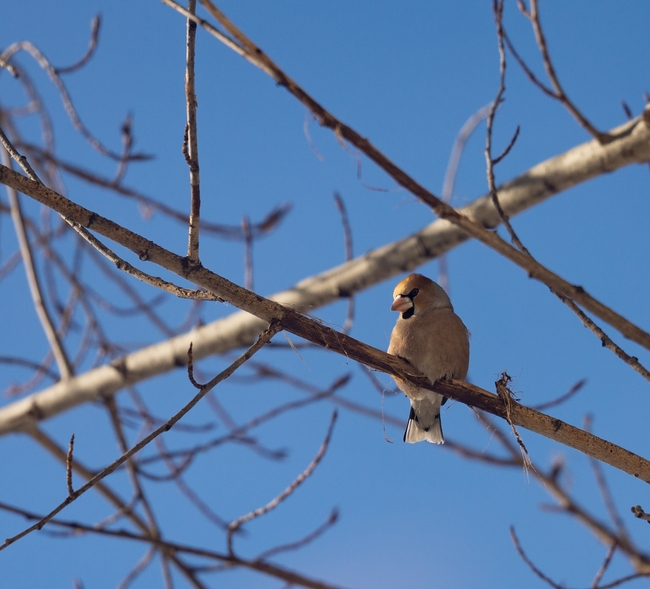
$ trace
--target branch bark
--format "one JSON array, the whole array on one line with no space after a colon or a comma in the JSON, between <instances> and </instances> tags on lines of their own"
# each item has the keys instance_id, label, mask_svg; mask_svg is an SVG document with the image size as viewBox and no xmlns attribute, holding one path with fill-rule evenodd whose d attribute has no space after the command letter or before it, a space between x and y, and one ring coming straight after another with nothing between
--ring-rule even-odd
<instances>
[{"instance_id":1,"label":"branch bark","mask_svg":"<svg viewBox=\"0 0 650 589\"><path fill-rule=\"evenodd\" d=\"M112 394L129 385L172 370L185 363L186 351L192 341L195 360L251 344L266 324L256 317L244 312L239 312L181 335L124 356L110 365L100 367L43 390L0 409L0 435L23 429L27 423L50 417L79 404ZM300 312L309 311L360 291L400 273L412 270L469 239L462 229L441 218L412 235L369 252L335 268L301 281L292 288L268 297ZM621 136L616 142L602 145L594 139L538 164L498 188L498 198L504 212L510 216L525 211L557 193L598 176L635 163L643 163L650 158L650 109L646 108L642 119L638 118L609 132ZM487 228L499 226L500 219L490 195L486 194L458 212ZM26 185L22 175L0 166L0 183L9 184L11 179L24 190L39 190L38 184Z\"/></svg>"},{"instance_id":2,"label":"branch bark","mask_svg":"<svg viewBox=\"0 0 650 589\"><path fill-rule=\"evenodd\" d=\"M650 461L573 426L512 401L506 406L501 398L478 387L457 381L442 381L432 384L404 360L381 351L325 326L319 321L241 287L199 265L190 265L188 260L103 217L76 204L41 184L30 180L0 165L0 182L5 183L28 195L63 215L69 222L76 223L110 238L137 254L141 260L150 261L208 290L228 302L270 324L278 322L282 328L319 346L383 372L426 388L503 418L507 418L510 423L528 429L573 448L650 483ZM32 419L42 413L42 408L33 404L31 414L22 418ZM105 367L116 372L119 367Z\"/></svg>"}]
</instances>

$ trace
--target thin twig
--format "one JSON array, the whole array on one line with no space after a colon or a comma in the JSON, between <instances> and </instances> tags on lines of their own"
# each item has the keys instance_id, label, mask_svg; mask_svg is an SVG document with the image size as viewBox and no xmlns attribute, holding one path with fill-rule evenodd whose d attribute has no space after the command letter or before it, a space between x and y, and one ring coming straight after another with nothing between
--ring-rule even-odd
<instances>
[{"instance_id":1,"label":"thin twig","mask_svg":"<svg viewBox=\"0 0 650 589\"><path fill-rule=\"evenodd\" d=\"M578 381L565 393L556 398L549 401L531 406L534 409L540 411L545 411L555 406L559 405L563 403L573 396L583 388L587 381L586 379L582 379Z\"/></svg>"},{"instance_id":2,"label":"thin twig","mask_svg":"<svg viewBox=\"0 0 650 589\"><path fill-rule=\"evenodd\" d=\"M223 302L219 297L204 290L193 290L178 286L159 277L150 275L140 270L121 258L83 227L78 224L66 219L66 222L85 240L94 248L108 259L115 264L116 268L132 276L145 283L170 293L180 298L196 300L218 301Z\"/></svg>"},{"instance_id":3,"label":"thin twig","mask_svg":"<svg viewBox=\"0 0 650 589\"><path fill-rule=\"evenodd\" d=\"M640 505L636 505L631 508L631 510L635 517L639 519L642 519L650 523L650 513L646 513Z\"/></svg>"},{"instance_id":4,"label":"thin twig","mask_svg":"<svg viewBox=\"0 0 650 589\"><path fill-rule=\"evenodd\" d=\"M73 458L74 441L75 437L73 432L70 439L68 450L66 457L66 480L68 491L70 497L74 496L74 490L72 482Z\"/></svg>"},{"instance_id":5,"label":"thin twig","mask_svg":"<svg viewBox=\"0 0 650 589\"><path fill-rule=\"evenodd\" d=\"M214 387L233 373L269 341L281 327L280 322L274 322L261 334L256 342L243 354L229 366L215 377L188 403L184 407L158 428L153 431L116 460L94 476L84 485L77 490L72 497L67 498L37 523L14 536L6 539L0 546L0 551L34 531L39 530L67 506L113 472L158 436L169 430L185 415Z\"/></svg>"},{"instance_id":6,"label":"thin twig","mask_svg":"<svg viewBox=\"0 0 650 589\"><path fill-rule=\"evenodd\" d=\"M83 57L75 63L69 66L54 68L54 70L58 75L71 73L76 70L84 66L92 57L97 47L101 23L101 13L91 19L91 31L88 49Z\"/></svg>"},{"instance_id":7,"label":"thin twig","mask_svg":"<svg viewBox=\"0 0 650 589\"><path fill-rule=\"evenodd\" d=\"M245 272L244 280L245 288L252 291L253 290L253 278L254 274L253 263L253 238L249 216L244 215L242 219L242 233L244 237L244 274Z\"/></svg>"},{"instance_id":8,"label":"thin twig","mask_svg":"<svg viewBox=\"0 0 650 589\"><path fill-rule=\"evenodd\" d=\"M89 183L113 192L118 195L135 200L147 216L155 212L159 212L178 222L187 223L187 214L134 189L123 185L116 185L114 181L70 162L61 159L33 144L22 141L15 143L31 153L33 158L39 161L46 161L67 172ZM276 228L293 207L289 202L272 209L261 221L251 223L251 231L255 238L265 235ZM201 222L201 231L226 239L243 240L241 225L226 225L212 222L204 218Z\"/></svg>"},{"instance_id":9,"label":"thin twig","mask_svg":"<svg viewBox=\"0 0 650 589\"><path fill-rule=\"evenodd\" d=\"M157 552L154 547L149 547L145 552L145 553L142 557L120 583L117 589L127 589L147 567L152 562L153 558Z\"/></svg>"},{"instance_id":10,"label":"thin twig","mask_svg":"<svg viewBox=\"0 0 650 589\"><path fill-rule=\"evenodd\" d=\"M317 454L308 466L286 489L267 504L238 518L228 525L227 545L229 554L233 554L233 534L245 523L263 515L273 510L283 501L293 494L298 487L311 475L324 456L329 444L337 416L337 411L335 410L332 415L326 436Z\"/></svg>"},{"instance_id":11,"label":"thin twig","mask_svg":"<svg viewBox=\"0 0 650 589\"><path fill-rule=\"evenodd\" d=\"M199 264L199 242L201 197L200 196L200 172L198 150L197 121L197 98L195 92L195 47L197 23L188 17L186 36L186 71L185 75L186 113L187 118L186 129L186 159L189 167L190 179L190 205L187 258L191 264ZM196 9L196 0L188 0L188 12L194 16Z\"/></svg>"},{"instance_id":12,"label":"thin twig","mask_svg":"<svg viewBox=\"0 0 650 589\"><path fill-rule=\"evenodd\" d=\"M601 566L598 571L591 586L591 589L598 589L601 580L606 571L610 564L615 552L617 545L615 541L610 547Z\"/></svg>"},{"instance_id":13,"label":"thin twig","mask_svg":"<svg viewBox=\"0 0 650 589\"><path fill-rule=\"evenodd\" d=\"M18 193L14 188L6 186L11 208L11 214L19 245L27 279L34 307L59 369L60 378L67 379L73 375L73 369L67 353L43 299L42 289L25 226ZM2 142L5 147L0 149L2 153L2 160L5 166L11 167L11 161L9 152L6 148L9 139L0 130ZM29 166L20 156L18 162Z\"/></svg>"},{"instance_id":14,"label":"thin twig","mask_svg":"<svg viewBox=\"0 0 650 589\"><path fill-rule=\"evenodd\" d=\"M601 342L602 346L613 352L619 358L640 374L646 380L650 381L650 371L641 364L637 358L628 354L621 348L590 318L569 298L553 290L555 295L572 310L578 317L585 327L592 331Z\"/></svg>"},{"instance_id":15,"label":"thin twig","mask_svg":"<svg viewBox=\"0 0 650 589\"><path fill-rule=\"evenodd\" d=\"M441 194L441 200L449 205L452 200L455 182L463 151L467 142L471 135L478 126L489 114L492 104L492 102L472 114L462 126L454 142L445 173ZM438 274L438 282L447 293L449 293L449 275L447 261L447 256L443 252L438 258L439 269Z\"/></svg>"},{"instance_id":16,"label":"thin twig","mask_svg":"<svg viewBox=\"0 0 650 589\"><path fill-rule=\"evenodd\" d=\"M246 560L234 555L208 550L174 542L138 535L128 530L122 529L118 530L100 529L77 522L55 519L51 520L52 525L88 532L100 535L132 540L145 543L154 546L167 548L181 553L228 563L232 566L236 566L270 575L283 580L290 585L298 585L312 589L342 589L337 586L312 579L279 566L265 561L256 560ZM20 515L31 520L42 520L43 516L0 502L0 509Z\"/></svg>"},{"instance_id":17,"label":"thin twig","mask_svg":"<svg viewBox=\"0 0 650 589\"><path fill-rule=\"evenodd\" d=\"M297 550L311 543L323 534L338 521L339 513L337 509L333 509L328 518L323 524L301 539L291 543L277 546L258 555L254 560L262 561L267 559L271 556L284 552Z\"/></svg>"},{"instance_id":18,"label":"thin twig","mask_svg":"<svg viewBox=\"0 0 650 589\"><path fill-rule=\"evenodd\" d=\"M607 143L613 139L608 133L603 133L595 128L578 109L568 97L564 91L560 83L550 56L545 36L541 25L538 4L538 0L530 0L530 10L523 13L531 22L547 75L555 91L555 98L561 102L579 123L584 128L596 139L601 143Z\"/></svg>"},{"instance_id":19,"label":"thin twig","mask_svg":"<svg viewBox=\"0 0 650 589\"><path fill-rule=\"evenodd\" d=\"M565 587L556 583L546 575L538 568L535 565L528 557L524 551L520 543L513 526L510 526L510 535L514 545L518 553L522 559L537 576L542 580L555 589L565 589Z\"/></svg>"},{"instance_id":20,"label":"thin twig","mask_svg":"<svg viewBox=\"0 0 650 589\"><path fill-rule=\"evenodd\" d=\"M188 362L187 364L188 378L193 386L198 389L202 389L204 385L197 382L194 377L193 349L193 342L191 342L187 352Z\"/></svg>"},{"instance_id":21,"label":"thin twig","mask_svg":"<svg viewBox=\"0 0 650 589\"><path fill-rule=\"evenodd\" d=\"M127 518L144 536L152 537L148 524L142 520L135 510L135 499L129 503L125 502L103 482L99 481L93 488L110 503L117 508L117 512L95 525L94 529L102 529L123 517ZM32 427L27 433L58 460L65 464L67 454L65 450L40 429ZM197 580L194 571L175 554L172 559L179 570L185 577L191 585L198 589L203 587ZM79 460L75 459L72 466L74 471L88 481L97 474L81 464ZM43 520L40 516L37 521Z\"/></svg>"},{"instance_id":22,"label":"thin twig","mask_svg":"<svg viewBox=\"0 0 650 589\"><path fill-rule=\"evenodd\" d=\"M56 70L42 52L34 45L27 41L23 41L10 45L0 56L0 60L7 60L16 53L21 50L25 51L33 57L41 68L47 73L50 79L57 89L60 95L65 108L74 126L90 144L90 145L100 153L116 161L121 161L121 155L105 147L88 129L82 122L75 108L65 85ZM142 161L151 159L151 156L144 154L132 154L129 160L136 161Z\"/></svg>"},{"instance_id":23,"label":"thin twig","mask_svg":"<svg viewBox=\"0 0 650 589\"><path fill-rule=\"evenodd\" d=\"M133 123L131 114L128 114L121 126L121 130L123 149L116 173L113 183L115 185L119 185L122 181L126 173L134 141L133 138L132 129Z\"/></svg>"},{"instance_id":24,"label":"thin twig","mask_svg":"<svg viewBox=\"0 0 650 589\"><path fill-rule=\"evenodd\" d=\"M522 462L526 475L530 469L535 470L529 455L528 451L512 419L512 403L518 401L515 397L514 393L509 389L508 385L512 379L506 372L503 372L500 379L494 383L497 391L498 396L502 399L505 407L505 417L510 426L521 451Z\"/></svg>"},{"instance_id":25,"label":"thin twig","mask_svg":"<svg viewBox=\"0 0 650 589\"><path fill-rule=\"evenodd\" d=\"M353 243L352 232L346 207L344 202L339 192L335 190L334 195L335 203L340 215L344 233L345 255L346 262L350 261L354 258L353 249ZM346 294L341 292L339 296L347 296L348 306L345 323L343 324L342 333L349 333L354 322L355 306L355 300L352 293Z\"/></svg>"},{"instance_id":26,"label":"thin twig","mask_svg":"<svg viewBox=\"0 0 650 589\"><path fill-rule=\"evenodd\" d=\"M506 59L504 45L503 14L504 0L495 0L493 6L497 35L499 59L500 82L496 97L492 103L487 119L486 140L485 154L487 170L488 186L492 201L501 221L508 232L512 242L522 253L529 255L529 253L513 229L508 216L503 210L499 201L495 178L494 166L508 154L513 146L519 134L519 126L507 147L498 158L493 158L492 151L493 125L497 110L502 101L505 90L506 68Z\"/></svg>"}]
</instances>

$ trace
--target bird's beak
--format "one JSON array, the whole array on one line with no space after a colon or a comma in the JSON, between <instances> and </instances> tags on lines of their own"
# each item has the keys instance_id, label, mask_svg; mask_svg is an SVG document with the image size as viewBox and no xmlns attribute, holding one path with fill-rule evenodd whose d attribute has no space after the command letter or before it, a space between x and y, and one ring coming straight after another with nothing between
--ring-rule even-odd
<instances>
[{"instance_id":1,"label":"bird's beak","mask_svg":"<svg viewBox=\"0 0 650 589\"><path fill-rule=\"evenodd\" d=\"M397 295L394 300L390 310L402 313L413 307L413 302L408 296L402 295Z\"/></svg>"}]
</instances>

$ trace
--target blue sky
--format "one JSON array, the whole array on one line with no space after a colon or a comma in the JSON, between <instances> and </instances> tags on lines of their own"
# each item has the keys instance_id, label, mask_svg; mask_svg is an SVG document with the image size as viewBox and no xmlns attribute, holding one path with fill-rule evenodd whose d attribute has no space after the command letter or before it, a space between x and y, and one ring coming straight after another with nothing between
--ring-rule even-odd
<instances>
[{"instance_id":1,"label":"blue sky","mask_svg":"<svg viewBox=\"0 0 650 589\"><path fill-rule=\"evenodd\" d=\"M401 443L402 431L386 425L392 444L385 441L381 422L342 411L327 455L313 476L281 508L248 526L238 545L244 556L301 537L324 521L333 507L340 509L340 522L308 548L277 558L284 566L345 587L543 587L515 553L507 528L514 525L528 554L550 577L571 587L589 586L607 551L572 518L539 509L552 499L519 469L503 470L463 459L446 448ZM498 55L490 2L226 2L218 6L308 93L433 192L439 194L453 141L467 118L494 98L498 85ZM364 158L360 183L354 155L306 115L305 108L269 78L200 30L197 43L197 85L203 218L238 225L245 214L257 222L275 206L292 202L292 211L275 232L254 245L255 291L268 295L345 261L343 233L332 195L339 190L348 209L356 256L414 232L434 220L431 212ZM131 166L124 183L181 210L188 210L188 173L181 151L184 121L184 19L160 2L69 2L57 9L29 0L2 7L0 48L27 38L56 65L72 64L85 51L91 17L102 13L100 44L93 61L65 81L83 121L107 146L120 150L119 124L132 113L137 149L155 155L154 161ZM449 254L451 299L472 334L470 380L491 391L501 371L508 370L523 403L532 405L557 397L583 377L588 383L578 395L551 413L577 426L591 414L595 433L644 456L648 454L647 382L612 356L545 287L479 243L467 242ZM647 330L650 325L648 251L648 167L636 165L576 187L513 219L522 241L540 261ZM567 92L597 127L606 130L624 122L622 99L639 115L648 90L650 5L644 2L542 2L542 17L552 57ZM285 461L272 463L238 445L202 457L187 477L222 516L230 520L272 499L308 465L325 435L332 407L322 403L286 415L256 431L265 446L290 450ZM38 532L0 553L3 583L11 587L67 587L78 577L86 587L116 587L146 548L94 537L57 539ZM502 183L537 163L590 139L563 107L536 90L510 58L504 103L495 122L495 152L506 146L518 124L522 130L513 151L495 170ZM44 513L66 495L64 469L22 435L0 437L0 500ZM358 366L322 351L263 350L258 357L322 389L347 372L353 377L341 396L381 411L382 400ZM133 202L64 177L68 197L181 254L186 248L187 228L157 214L146 220ZM39 362L48 347L29 301L21 266L1 282L0 355L22 355ZM46 422L43 428L64 446L74 431L79 458L98 469L118 456L107 419L99 407L85 406ZM533 461L543 469L560 456L567 463L566 483L574 497L604 520L608 518L585 457L529 432L521 431ZM222 535L180 498L172 484L151 486L167 537L223 550ZM93 152L74 130L45 75L23 54L19 58L47 99L59 155L111 177L116 166ZM234 380L219 387L219 399L240 422L301 394L280 383ZM385 350L395 317L388 308L397 278L360 293L352 336ZM453 204L462 207L486 192L483 125L469 141L458 173ZM193 394L183 372L142 383L137 389L160 417L170 416ZM240 284L244 283L243 245L203 235L200 247L203 265ZM446 437L487 452L499 449L464 405L449 403L443 417ZM644 484L606 467L614 498L633 537L643 546L648 532L628 511L647 497ZM129 351L165 337L141 319L105 317L109 334ZM505 24L519 51L538 74L544 74L529 23L507 1ZM95 523L112 510L91 492L63 513L63 518ZM212 587L278 587L282 584L251 573L229 572L205 580ZM2 107L24 103L18 87L4 71L0 79ZM104 275L87 269L89 280L118 305L129 305ZM0 262L16 248L8 215L0 216ZM160 307L170 324L181 323L189 304L169 299ZM336 328L345 322L345 305L335 304L314 313ZM406 419L408 400L388 394L383 401L385 412ZM19 532L26 522L0 511L1 537ZM26 371L0 364L2 388L26 379ZM154 564L133 586L161 586L159 567ZM215 304L202 308L205 322L229 315L233 308ZM186 418L192 425L216 421L204 403ZM643 363L649 355L611 330L605 330ZM624 559L616 555L606 580L629 572ZM205 373L217 372L231 357L204 361ZM108 481L128 497L128 480L119 473ZM34 120L24 120L22 129L34 142L40 138ZM189 434L171 432L170 446L192 443ZM418 270L436 279L439 267L435 260ZM148 301L157 295L148 286L133 284ZM25 201L27 211L38 216L38 209ZM117 400L129 407L126 392Z\"/></svg>"}]
</instances>

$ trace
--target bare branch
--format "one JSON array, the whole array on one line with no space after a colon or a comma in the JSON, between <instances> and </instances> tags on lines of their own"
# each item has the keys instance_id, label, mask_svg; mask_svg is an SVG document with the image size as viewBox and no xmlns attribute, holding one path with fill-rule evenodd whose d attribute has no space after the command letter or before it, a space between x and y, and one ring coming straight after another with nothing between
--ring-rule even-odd
<instances>
[{"instance_id":1,"label":"bare branch","mask_svg":"<svg viewBox=\"0 0 650 589\"><path fill-rule=\"evenodd\" d=\"M257 556L255 560L264 560L271 556L284 552L294 551L303 547L311 543L323 534L338 521L339 514L337 509L333 509L326 521L312 532L303 538L289 544L277 546L264 552Z\"/></svg>"},{"instance_id":2,"label":"bare branch","mask_svg":"<svg viewBox=\"0 0 650 589\"><path fill-rule=\"evenodd\" d=\"M586 293L583 287L571 284L503 240L494 232L489 231L471 219L463 215L442 201L398 167L364 138L351 128L344 124L326 110L288 76L258 47L249 39L209 0L201 0L202 4L237 41L249 60L273 77L279 85L283 86L311 110L321 125L332 129L336 135L352 144L387 173L398 183L432 208L438 216L457 226L468 235L477 239L525 270L529 276L544 283L551 288L571 298L594 314L622 331L625 336L650 349L650 335L628 321ZM178 6L170 0L164 2L178 10ZM632 129L625 126L627 133Z\"/></svg>"},{"instance_id":3,"label":"bare branch","mask_svg":"<svg viewBox=\"0 0 650 589\"><path fill-rule=\"evenodd\" d=\"M387 373L502 417L506 415L503 403L497 396L472 385L455 381L440 381L434 386L402 359L384 353L332 329L313 319L240 287L202 267L188 269L184 259L99 215L77 205L47 188L24 177L0 165L0 183L15 184L20 190L79 223L115 240L138 254L140 258L148 260L184 277L229 302L267 322L279 321L284 329L313 343ZM509 416L513 423L575 448L650 483L650 463L641 457L553 418L513 403ZM30 402L30 414L21 414L21 420L33 420L33 407ZM64 399L57 399L53 405L60 407ZM635 325L636 330L650 338Z\"/></svg>"},{"instance_id":4,"label":"bare branch","mask_svg":"<svg viewBox=\"0 0 650 589\"><path fill-rule=\"evenodd\" d=\"M538 0L531 0L530 5L530 10L524 14L531 22L547 75L555 91L555 98L561 102L579 123L584 128L596 139L602 143L606 143L614 139L611 135L602 132L598 130L592 125L567 96L560 83L550 56L545 36L543 32L540 20L538 4Z\"/></svg>"},{"instance_id":5,"label":"bare branch","mask_svg":"<svg viewBox=\"0 0 650 589\"><path fill-rule=\"evenodd\" d=\"M267 343L280 328L280 324L276 322L269 326L267 330L259 336L258 340L243 354L228 367L216 376L186 405L162 425L144 438L116 460L94 476L84 485L74 492L73 496L67 498L37 523L14 536L6 539L0 546L0 551L32 532L41 528L72 502L89 490L118 468L153 440L161 434L169 430L185 415L216 385L227 378L238 368Z\"/></svg>"},{"instance_id":6,"label":"bare branch","mask_svg":"<svg viewBox=\"0 0 650 589\"><path fill-rule=\"evenodd\" d=\"M233 555L154 538L135 534L127 530L113 530L98 528L77 522L68 521L57 519L51 519L51 525L107 536L143 542L157 547L166 548L177 552L227 563L232 567L236 566L266 574L283 580L291 585L297 585L311 589L342 589L341 587L319 581L262 560L246 560ZM0 502L0 509L20 515L30 520L43 520L43 516Z\"/></svg>"},{"instance_id":7,"label":"bare branch","mask_svg":"<svg viewBox=\"0 0 650 589\"><path fill-rule=\"evenodd\" d=\"M187 256L190 264L199 264L199 256L200 204L201 206L197 126L197 100L195 92L195 48L197 24L189 17L187 21L185 86L186 98L186 114L187 118L186 131L186 142L183 143L190 174L190 180L191 206L190 204L188 247ZM188 0L188 12L194 16L196 8L196 0Z\"/></svg>"},{"instance_id":8,"label":"bare branch","mask_svg":"<svg viewBox=\"0 0 650 589\"><path fill-rule=\"evenodd\" d=\"M601 566L596 575L592 584L591 589L598 589L599 584L611 561L616 549L616 543L612 543L609 549Z\"/></svg>"},{"instance_id":9,"label":"bare branch","mask_svg":"<svg viewBox=\"0 0 650 589\"><path fill-rule=\"evenodd\" d=\"M353 245L352 232L346 207L344 202L339 192L335 190L334 195L335 203L340 215L344 233L345 255L346 262L350 262L353 258ZM342 333L349 333L354 322L355 304L354 296L351 294L347 296L348 302L348 308L345 322L342 328ZM340 296L345 296L343 292Z\"/></svg>"},{"instance_id":10,"label":"bare branch","mask_svg":"<svg viewBox=\"0 0 650 589\"><path fill-rule=\"evenodd\" d=\"M66 480L68 491L70 497L74 496L74 490L72 482L72 472L73 458L74 438L74 434L72 434L70 439L68 451L66 457Z\"/></svg>"},{"instance_id":11,"label":"bare branch","mask_svg":"<svg viewBox=\"0 0 650 589\"><path fill-rule=\"evenodd\" d=\"M337 411L335 410L332 415L326 436L317 454L308 466L286 489L267 504L235 520L228 525L227 543L229 554L233 554L233 533L237 531L243 524L256 518L262 516L276 508L279 504L292 495L295 491L313 472L323 458L328 447L337 417Z\"/></svg>"},{"instance_id":12,"label":"bare branch","mask_svg":"<svg viewBox=\"0 0 650 589\"><path fill-rule=\"evenodd\" d=\"M67 353L44 301L40 279L34 261L31 248L25 227L19 197L16 190L12 187L6 186L11 208L11 214L23 261L28 284L35 310L47 339L57 364L61 379L69 379L73 374L73 369ZM1 147L3 164L9 169L11 162L8 151ZM2 137L4 146L6 138L3 132Z\"/></svg>"},{"instance_id":13,"label":"bare branch","mask_svg":"<svg viewBox=\"0 0 650 589\"><path fill-rule=\"evenodd\" d=\"M544 411L552 407L559 405L563 403L573 396L583 388L587 381L586 379L581 379L574 384L567 392L560 396L544 403L537 404L532 406L533 409L540 411Z\"/></svg>"},{"instance_id":14,"label":"bare branch","mask_svg":"<svg viewBox=\"0 0 650 589\"><path fill-rule=\"evenodd\" d=\"M510 526L510 532L511 538L516 549L522 559L539 578L555 589L566 589L563 586L556 583L542 572L528 557L522 548L513 526Z\"/></svg>"},{"instance_id":15,"label":"bare branch","mask_svg":"<svg viewBox=\"0 0 650 589\"><path fill-rule=\"evenodd\" d=\"M117 371L110 367L98 368L72 380L69 385L52 387L0 410L0 434L17 430L34 419L33 406L40 407L42 416L47 417L82 402L95 399L97 390L112 394L129 384L176 368L183 363L190 341L194 342L194 357L198 359L251 343L264 323L246 312L240 312L164 342L150 346L116 360ZM275 294L271 298L298 310L311 310L338 299L340 292L354 293L404 271L410 270L465 241L467 237L461 229L439 219L413 235L365 254L350 262L304 280L291 289ZM505 212L510 215L523 211L554 194L600 174L633 163L643 163L650 158L650 105L641 118L611 131L620 138L617 142L604 146L595 141L585 143L535 166L523 174L498 188L499 200ZM495 227L501 222L490 196L486 195L460 211L462 215L471 217L486 227ZM0 176L13 173L0 168Z\"/></svg>"},{"instance_id":16,"label":"bare branch","mask_svg":"<svg viewBox=\"0 0 650 589\"><path fill-rule=\"evenodd\" d=\"M94 54L97 47L101 22L101 15L99 14L91 19L91 29L89 45L85 55L78 61L70 66L55 68L53 69L58 75L72 73L72 72L81 68L91 59Z\"/></svg>"},{"instance_id":17,"label":"bare branch","mask_svg":"<svg viewBox=\"0 0 650 589\"><path fill-rule=\"evenodd\" d=\"M122 156L104 146L87 128L82 122L75 108L65 85L61 79L57 71L41 51L31 43L27 41L23 41L9 46L0 56L0 61L6 61L19 51L23 50L30 54L38 64L48 75L50 79L57 89L60 95L65 108L74 126L89 143L95 149L100 153L116 161L120 161ZM130 156L130 161L143 161L151 158L151 156L144 154L134 154Z\"/></svg>"},{"instance_id":18,"label":"bare branch","mask_svg":"<svg viewBox=\"0 0 650 589\"><path fill-rule=\"evenodd\" d=\"M253 290L253 278L254 274L253 269L253 239L250 221L247 215L244 215L242 219L242 231L244 238L244 245L245 249L244 260L245 276L244 285L249 290Z\"/></svg>"},{"instance_id":19,"label":"bare branch","mask_svg":"<svg viewBox=\"0 0 650 589\"><path fill-rule=\"evenodd\" d=\"M637 358L629 355L624 350L614 343L608 335L592 320L571 300L561 294L554 292L558 298L570 308L579 318L585 327L594 333L601 342L602 346L610 350L619 358L640 374L646 380L650 381L650 371L641 364Z\"/></svg>"}]
</instances>

